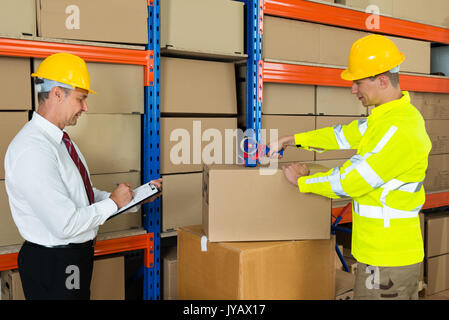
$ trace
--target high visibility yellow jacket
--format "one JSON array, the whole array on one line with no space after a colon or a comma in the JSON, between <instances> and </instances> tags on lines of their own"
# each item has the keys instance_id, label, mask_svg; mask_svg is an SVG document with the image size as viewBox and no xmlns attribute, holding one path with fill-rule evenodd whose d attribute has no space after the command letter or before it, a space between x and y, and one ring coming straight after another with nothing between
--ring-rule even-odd
<instances>
[{"instance_id":1,"label":"high visibility yellow jacket","mask_svg":"<svg viewBox=\"0 0 449 320\"><path fill-rule=\"evenodd\" d=\"M410 102L409 92L403 91L402 98L381 105L373 109L372 114L365 119L353 121L349 124L320 129L295 135L295 142L298 147L309 150L317 148L326 150L349 149L357 149L357 154L340 166L329 171L299 178L298 185L301 192L318 194L330 198L352 197L353 201L353 219L352 254L359 262L376 266L403 266L417 263L423 261L424 253L418 213L425 201L423 182L428 163L428 155L431 149L431 143L425 128L425 123L420 113Z\"/></svg>"}]
</instances>

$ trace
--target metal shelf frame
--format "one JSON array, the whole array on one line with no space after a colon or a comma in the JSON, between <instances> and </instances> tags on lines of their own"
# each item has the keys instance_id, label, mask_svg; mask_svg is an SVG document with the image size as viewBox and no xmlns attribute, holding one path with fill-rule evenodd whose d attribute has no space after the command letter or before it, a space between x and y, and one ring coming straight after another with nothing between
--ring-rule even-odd
<instances>
[{"instance_id":1,"label":"metal shelf frame","mask_svg":"<svg viewBox=\"0 0 449 320\"><path fill-rule=\"evenodd\" d=\"M343 69L327 66L307 65L293 62L289 63L283 63L264 61L262 55L263 23L264 15L269 15L347 28L373 32L373 30L368 29L365 23L370 14L361 11L323 3L301 0L245 0L247 7L247 51L248 55L247 68L247 129L254 129L258 140L258 132L261 127L261 113L263 98L263 82L302 84L326 86L351 87L352 83L341 79L340 75ZM380 26L376 33L442 43L449 44L449 29L385 16L379 16ZM449 93L449 78L421 75L400 74L401 86L404 90L426 92ZM426 195L426 202L423 209L449 206L449 192L439 192ZM340 223L352 222L352 215L346 214L350 208L351 204L342 207L332 209L332 215L334 220L344 212L344 217Z\"/></svg>"},{"instance_id":2,"label":"metal shelf frame","mask_svg":"<svg viewBox=\"0 0 449 320\"><path fill-rule=\"evenodd\" d=\"M42 41L38 38L31 40L15 39L0 37L0 56L6 56L36 58L44 58L54 53L63 52L75 54L87 61L117 64L128 64L144 66L145 106L145 112L143 116L143 163L142 174L144 182L159 177L159 34L160 30L159 23L159 17L160 13L159 0L148 0L149 17L148 21L149 43L145 50L118 48L90 45ZM95 246L95 256L144 249L144 299L160 299L160 293L160 223L160 202L158 198L151 206L145 204L143 210L144 226L147 232L145 234L98 241ZM17 268L17 253L0 254L0 271L13 269Z\"/></svg>"}]
</instances>

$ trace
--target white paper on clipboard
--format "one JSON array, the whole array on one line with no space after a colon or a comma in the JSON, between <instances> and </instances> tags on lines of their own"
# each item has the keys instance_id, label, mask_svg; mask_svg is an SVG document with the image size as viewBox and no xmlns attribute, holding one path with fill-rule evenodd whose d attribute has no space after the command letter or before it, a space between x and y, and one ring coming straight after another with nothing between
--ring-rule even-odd
<instances>
[{"instance_id":1,"label":"white paper on clipboard","mask_svg":"<svg viewBox=\"0 0 449 320\"><path fill-rule=\"evenodd\" d=\"M118 210L113 214L110 218L127 210L136 205L137 205L148 198L160 192L160 190L155 186L149 183L140 186L133 190L134 194L133 198L129 203Z\"/></svg>"}]
</instances>

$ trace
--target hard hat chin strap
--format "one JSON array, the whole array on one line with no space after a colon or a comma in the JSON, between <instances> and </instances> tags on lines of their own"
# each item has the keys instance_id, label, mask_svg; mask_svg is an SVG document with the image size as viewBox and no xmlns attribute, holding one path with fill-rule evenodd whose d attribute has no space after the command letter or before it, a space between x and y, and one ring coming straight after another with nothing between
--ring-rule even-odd
<instances>
[{"instance_id":1,"label":"hard hat chin strap","mask_svg":"<svg viewBox=\"0 0 449 320\"><path fill-rule=\"evenodd\" d=\"M57 86L69 89L75 89L70 85L66 84L56 81L42 78L38 78L38 80L35 86L37 92L39 93L46 92L50 92L52 88Z\"/></svg>"}]
</instances>

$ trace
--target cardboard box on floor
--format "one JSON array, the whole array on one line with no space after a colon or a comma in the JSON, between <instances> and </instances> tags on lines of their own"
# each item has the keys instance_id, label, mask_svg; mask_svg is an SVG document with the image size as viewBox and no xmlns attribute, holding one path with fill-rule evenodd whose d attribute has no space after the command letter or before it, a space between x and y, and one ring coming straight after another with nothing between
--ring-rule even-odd
<instances>
[{"instance_id":1,"label":"cardboard box on floor","mask_svg":"<svg viewBox=\"0 0 449 320\"><path fill-rule=\"evenodd\" d=\"M91 285L91 300L125 300L124 257L120 256L121 257L105 258L95 258L94 263ZM17 269L13 270L1 271L2 300L25 300L25 298L22 287L19 271Z\"/></svg>"},{"instance_id":2,"label":"cardboard box on floor","mask_svg":"<svg viewBox=\"0 0 449 320\"><path fill-rule=\"evenodd\" d=\"M273 138L276 140L283 136L315 130L315 116L308 116L266 115L262 115L262 129L266 130L261 132L261 144L269 144ZM310 151L298 148L290 147L285 152L283 157L279 162L308 161L314 161L314 153ZM277 138L271 134L271 130L277 130Z\"/></svg>"},{"instance_id":3,"label":"cardboard box on floor","mask_svg":"<svg viewBox=\"0 0 449 320\"><path fill-rule=\"evenodd\" d=\"M425 219L426 227L426 235L425 239L426 243L426 256L431 257L435 256L449 253L449 212L441 212L439 213L435 213L427 214Z\"/></svg>"},{"instance_id":4,"label":"cardboard box on floor","mask_svg":"<svg viewBox=\"0 0 449 320\"><path fill-rule=\"evenodd\" d=\"M12 112L0 111L0 159L1 163L0 168L0 179L5 179L4 159L9 145L12 140L28 121L28 111L20 112Z\"/></svg>"},{"instance_id":5,"label":"cardboard box on floor","mask_svg":"<svg viewBox=\"0 0 449 320\"><path fill-rule=\"evenodd\" d=\"M430 155L428 158L428 167L426 172L426 176L424 182L424 186L426 191L435 191L440 190L449 189L449 154L441 154L439 155Z\"/></svg>"},{"instance_id":6,"label":"cardboard box on floor","mask_svg":"<svg viewBox=\"0 0 449 320\"><path fill-rule=\"evenodd\" d=\"M2 0L0 3L0 33L5 35L20 36L25 35L36 36L36 9L35 0Z\"/></svg>"},{"instance_id":7,"label":"cardboard box on floor","mask_svg":"<svg viewBox=\"0 0 449 320\"><path fill-rule=\"evenodd\" d=\"M282 299L289 300L314 299L333 300L335 296L335 237L325 240L281 241L259 242L233 242L215 243L207 242L207 251L202 251L201 239L204 234L200 226L191 226L178 229L178 298L192 300L254 300L258 299L267 300Z\"/></svg>"},{"instance_id":8,"label":"cardboard box on floor","mask_svg":"<svg viewBox=\"0 0 449 320\"><path fill-rule=\"evenodd\" d=\"M427 281L427 294L431 295L435 293L449 289L449 254L445 254L443 255L437 256L426 259Z\"/></svg>"},{"instance_id":9,"label":"cardboard box on floor","mask_svg":"<svg viewBox=\"0 0 449 320\"><path fill-rule=\"evenodd\" d=\"M161 48L170 47L181 49L217 53L244 53L244 3L236 1L222 0L208 1L210 0L163 0L161 4L160 12L161 16Z\"/></svg>"},{"instance_id":10,"label":"cardboard box on floor","mask_svg":"<svg viewBox=\"0 0 449 320\"><path fill-rule=\"evenodd\" d=\"M89 94L87 101L89 114L111 114L144 113L144 88L143 84L144 70L143 66L124 64L111 64L105 63L87 62L87 66L89 71L91 89L97 92L97 94ZM33 59L34 70L36 71L43 59ZM37 92L35 94L35 110L38 106Z\"/></svg>"},{"instance_id":11,"label":"cardboard box on floor","mask_svg":"<svg viewBox=\"0 0 449 320\"><path fill-rule=\"evenodd\" d=\"M162 57L161 60L161 112L166 113L178 113L191 114L195 113L210 114L237 114L237 108L235 74L235 68L233 63Z\"/></svg>"},{"instance_id":12,"label":"cardboard box on floor","mask_svg":"<svg viewBox=\"0 0 449 320\"><path fill-rule=\"evenodd\" d=\"M161 174L189 172L201 172L204 163L210 163L213 161L224 164L226 160L236 163L236 138L226 143L226 132L229 132L228 136L232 137L233 132L237 133L237 118L182 118L178 117L174 118L161 117Z\"/></svg>"},{"instance_id":13,"label":"cardboard box on floor","mask_svg":"<svg viewBox=\"0 0 449 320\"><path fill-rule=\"evenodd\" d=\"M163 254L162 261L163 259L163 300L177 300L177 288L178 284L177 277L177 271L178 267L177 258L177 246L167 248Z\"/></svg>"},{"instance_id":14,"label":"cardboard box on floor","mask_svg":"<svg viewBox=\"0 0 449 320\"><path fill-rule=\"evenodd\" d=\"M6 246L22 244L24 240L21 236L12 217L11 213L7 194L4 180L0 180L0 246Z\"/></svg>"},{"instance_id":15,"label":"cardboard box on floor","mask_svg":"<svg viewBox=\"0 0 449 320\"><path fill-rule=\"evenodd\" d=\"M426 130L430 138L432 144L432 148L430 154L445 154L449 153L449 120L426 120Z\"/></svg>"},{"instance_id":16,"label":"cardboard box on floor","mask_svg":"<svg viewBox=\"0 0 449 320\"><path fill-rule=\"evenodd\" d=\"M31 110L32 105L31 98L31 76L30 58L25 58L1 56L0 59L0 72L3 76L0 79L0 93L1 97L0 104L0 110Z\"/></svg>"},{"instance_id":17,"label":"cardboard box on floor","mask_svg":"<svg viewBox=\"0 0 449 320\"><path fill-rule=\"evenodd\" d=\"M371 33L366 32L351 30L306 22L270 16L264 16L263 55L264 59L314 63L338 66L347 66L349 54L353 43L357 40ZM406 57L405 61L401 65L401 71L430 74L430 42L388 36L398 46L399 50L403 52Z\"/></svg>"},{"instance_id":18,"label":"cardboard box on floor","mask_svg":"<svg viewBox=\"0 0 449 320\"><path fill-rule=\"evenodd\" d=\"M212 165L204 167L203 176L203 214L202 221L203 229L209 241L215 242L226 241L258 241L281 240L329 239L330 233L331 200L327 198L313 194L306 194L300 193L299 189L288 182L284 176L282 169L278 168L264 170L260 167L246 167L242 165ZM311 173L327 171L326 167L310 164L309 168Z\"/></svg>"},{"instance_id":19,"label":"cardboard box on floor","mask_svg":"<svg viewBox=\"0 0 449 320\"><path fill-rule=\"evenodd\" d=\"M162 201L162 230L167 231L171 229L175 229L182 226L186 226L196 224L201 224L202 218L201 209L202 211L202 172L197 173L177 174L163 175L164 187Z\"/></svg>"},{"instance_id":20,"label":"cardboard box on floor","mask_svg":"<svg viewBox=\"0 0 449 320\"><path fill-rule=\"evenodd\" d=\"M141 44L148 44L148 39L147 22L148 16L148 5L146 0L133 0L127 1L126 5L120 0L98 0L94 1L86 0L37 0L37 15L38 37L54 38L118 43Z\"/></svg>"},{"instance_id":21,"label":"cardboard box on floor","mask_svg":"<svg viewBox=\"0 0 449 320\"><path fill-rule=\"evenodd\" d=\"M346 125L350 123L355 120L365 119L362 117L342 117L322 116L318 116L317 121L316 128L319 129L327 127L332 127L339 124ZM356 154L356 150L333 150L329 151L326 151L322 153L315 152L315 156L316 160L344 159L348 159L352 157L352 156Z\"/></svg>"},{"instance_id":22,"label":"cardboard box on floor","mask_svg":"<svg viewBox=\"0 0 449 320\"><path fill-rule=\"evenodd\" d=\"M83 114L79 119L76 126L65 127L71 139L76 143L87 162L88 167L90 174L115 173L134 171L139 171L141 167L141 116L132 114Z\"/></svg>"},{"instance_id":23,"label":"cardboard box on floor","mask_svg":"<svg viewBox=\"0 0 449 320\"><path fill-rule=\"evenodd\" d=\"M95 188L104 191L111 192L115 189L117 184L126 182L130 183L132 188L135 188L141 185L141 172L129 172L127 173L96 174L90 176L91 182ZM140 208L137 212L129 212L118 215L107 221L99 227L98 233L102 233L126 230L142 227L142 212Z\"/></svg>"}]
</instances>

